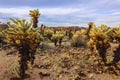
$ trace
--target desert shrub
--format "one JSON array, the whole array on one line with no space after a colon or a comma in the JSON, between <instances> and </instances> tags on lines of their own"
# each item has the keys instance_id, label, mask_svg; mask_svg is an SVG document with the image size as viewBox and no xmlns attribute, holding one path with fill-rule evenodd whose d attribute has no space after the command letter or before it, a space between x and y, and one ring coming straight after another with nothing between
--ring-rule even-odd
<instances>
[{"instance_id":1,"label":"desert shrub","mask_svg":"<svg viewBox=\"0 0 120 80\"><path fill-rule=\"evenodd\" d=\"M72 47L86 47L86 40L85 40L79 35L74 35L71 40L70 43Z\"/></svg>"},{"instance_id":2,"label":"desert shrub","mask_svg":"<svg viewBox=\"0 0 120 80\"><path fill-rule=\"evenodd\" d=\"M39 48L42 50L48 49L50 46L47 44L49 43L43 42L39 45Z\"/></svg>"}]
</instances>

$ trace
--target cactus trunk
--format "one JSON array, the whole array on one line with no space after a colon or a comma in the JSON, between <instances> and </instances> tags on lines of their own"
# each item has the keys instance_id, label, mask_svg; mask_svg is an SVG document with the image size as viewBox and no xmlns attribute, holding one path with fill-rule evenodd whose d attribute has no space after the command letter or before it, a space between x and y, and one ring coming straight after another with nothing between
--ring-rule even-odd
<instances>
[{"instance_id":1,"label":"cactus trunk","mask_svg":"<svg viewBox=\"0 0 120 80\"><path fill-rule=\"evenodd\" d=\"M88 29L86 34L88 39L90 38L89 33L92 27L92 25L89 25Z\"/></svg>"},{"instance_id":2,"label":"cactus trunk","mask_svg":"<svg viewBox=\"0 0 120 80\"><path fill-rule=\"evenodd\" d=\"M113 63L115 64L119 62L120 60L120 45L116 50L115 52L114 50L114 56Z\"/></svg>"},{"instance_id":3,"label":"cactus trunk","mask_svg":"<svg viewBox=\"0 0 120 80\"><path fill-rule=\"evenodd\" d=\"M33 27L36 28L38 27L37 22L38 24L38 18L35 17L31 20L33 20Z\"/></svg>"},{"instance_id":4,"label":"cactus trunk","mask_svg":"<svg viewBox=\"0 0 120 80\"><path fill-rule=\"evenodd\" d=\"M62 42L62 38L60 39L59 40L59 46L61 46Z\"/></svg>"},{"instance_id":5,"label":"cactus trunk","mask_svg":"<svg viewBox=\"0 0 120 80\"><path fill-rule=\"evenodd\" d=\"M20 62L19 60L20 68L20 79L23 80L25 77L25 71L27 70L28 66L27 65L27 61L28 61L30 57L29 56L29 49L23 48L20 50Z\"/></svg>"},{"instance_id":6,"label":"cactus trunk","mask_svg":"<svg viewBox=\"0 0 120 80\"><path fill-rule=\"evenodd\" d=\"M100 56L102 59L102 61L104 62L105 66L107 61L106 56L107 48L103 45L99 46L101 45L97 45L96 47Z\"/></svg>"}]
</instances>

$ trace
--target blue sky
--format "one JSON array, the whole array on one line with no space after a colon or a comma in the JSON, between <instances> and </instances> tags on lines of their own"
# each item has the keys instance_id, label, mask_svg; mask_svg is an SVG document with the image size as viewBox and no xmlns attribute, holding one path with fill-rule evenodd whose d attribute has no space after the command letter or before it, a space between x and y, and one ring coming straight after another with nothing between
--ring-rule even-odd
<instances>
[{"instance_id":1,"label":"blue sky","mask_svg":"<svg viewBox=\"0 0 120 80\"><path fill-rule=\"evenodd\" d=\"M18 17L19 18L25 18L29 20L31 19L29 16L29 10L35 9L39 9L41 15L40 16L39 21L39 25L42 24L44 24L48 26L62 26L60 25L69 26L73 25L82 26L87 26L87 24L89 21L93 21L96 25L104 24L108 24L110 26L114 26L112 27L119 26L120 24L120 0L0 0L0 21L5 22L9 21L9 18L13 17L14 18Z\"/></svg>"}]
</instances>

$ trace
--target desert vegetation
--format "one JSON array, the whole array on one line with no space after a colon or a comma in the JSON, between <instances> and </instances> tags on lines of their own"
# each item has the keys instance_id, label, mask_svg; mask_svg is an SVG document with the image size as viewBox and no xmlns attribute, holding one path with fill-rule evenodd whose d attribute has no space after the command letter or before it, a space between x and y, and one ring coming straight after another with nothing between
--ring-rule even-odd
<instances>
[{"instance_id":1,"label":"desert vegetation","mask_svg":"<svg viewBox=\"0 0 120 80\"><path fill-rule=\"evenodd\" d=\"M84 28L78 27L48 27L42 24L41 26L37 25L39 16L40 18L40 13L38 9L34 9L36 10L30 10L30 11L29 15L33 18L29 21L25 19L16 19L10 18L10 22L7 23L8 27L5 29L1 29L0 32L0 45L1 49L0 54L1 59L0 60L1 65L0 68L0 80L119 80L120 78L120 27L117 27L113 28L108 26L104 24L99 25L101 26L96 26L93 21L88 23L88 27Z\"/></svg>"}]
</instances>

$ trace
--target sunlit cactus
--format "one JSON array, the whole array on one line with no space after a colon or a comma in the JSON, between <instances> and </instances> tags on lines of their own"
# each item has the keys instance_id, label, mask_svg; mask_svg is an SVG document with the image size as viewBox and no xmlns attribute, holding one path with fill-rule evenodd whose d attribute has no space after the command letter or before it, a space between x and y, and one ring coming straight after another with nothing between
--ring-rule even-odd
<instances>
[{"instance_id":1,"label":"sunlit cactus","mask_svg":"<svg viewBox=\"0 0 120 80\"><path fill-rule=\"evenodd\" d=\"M15 47L19 52L19 56L20 58L19 63L20 67L19 71L20 69L20 76L21 80L23 80L25 77L25 71L26 71L28 67L27 63L28 65L28 61L30 61L32 65L33 65L33 64L35 57L34 57L36 49L38 46L40 42L40 38L39 29L35 28L32 28L32 22L28 21L27 22L24 18L23 20L19 19L12 19L11 17L11 20L13 24L10 23L8 24L9 28L4 31L5 36L6 34L6 39L8 40L8 44L11 46Z\"/></svg>"},{"instance_id":2,"label":"sunlit cactus","mask_svg":"<svg viewBox=\"0 0 120 80\"><path fill-rule=\"evenodd\" d=\"M54 42L54 45L57 46L57 42L59 42L60 47L61 46L62 40L64 36L64 35L61 31L57 31L52 29L45 29L44 32L44 37L46 37L53 42Z\"/></svg>"},{"instance_id":3,"label":"sunlit cactus","mask_svg":"<svg viewBox=\"0 0 120 80\"><path fill-rule=\"evenodd\" d=\"M51 38L54 33L55 32L51 29L45 29L44 32L43 36L47 37L50 41L51 39Z\"/></svg>"},{"instance_id":4,"label":"sunlit cactus","mask_svg":"<svg viewBox=\"0 0 120 80\"><path fill-rule=\"evenodd\" d=\"M114 56L113 63L116 64L120 61L120 27L116 27L118 28L114 28L113 31L113 35L112 35L117 42L118 46L118 47L114 52Z\"/></svg>"},{"instance_id":5,"label":"sunlit cactus","mask_svg":"<svg viewBox=\"0 0 120 80\"><path fill-rule=\"evenodd\" d=\"M54 41L54 45L57 46L57 41L59 44L59 46L61 46L63 38L64 38L64 34L63 33L59 31L60 32L56 32L56 33L52 35L52 41Z\"/></svg>"},{"instance_id":6,"label":"sunlit cactus","mask_svg":"<svg viewBox=\"0 0 120 80\"><path fill-rule=\"evenodd\" d=\"M37 9L33 9L35 10L30 10L29 16L30 15L32 17L33 25L34 28L38 27L37 22L38 24L38 19L40 15L39 10Z\"/></svg>"},{"instance_id":7,"label":"sunlit cactus","mask_svg":"<svg viewBox=\"0 0 120 80\"><path fill-rule=\"evenodd\" d=\"M88 45L91 49L92 51L94 47L95 46L100 56L105 64L106 64L107 61L106 56L106 52L109 47L110 47L109 40L109 36L107 35L108 33L107 32L109 31L109 27L105 26L106 25L102 25L97 28L97 27L92 28L89 34L90 35L90 39L87 44L88 44Z\"/></svg>"},{"instance_id":8,"label":"sunlit cactus","mask_svg":"<svg viewBox=\"0 0 120 80\"><path fill-rule=\"evenodd\" d=\"M113 31L113 35L112 36L119 42L120 42L120 27L116 27L118 28L114 28ZM119 44L119 45L120 45L120 44Z\"/></svg>"},{"instance_id":9,"label":"sunlit cactus","mask_svg":"<svg viewBox=\"0 0 120 80\"><path fill-rule=\"evenodd\" d=\"M86 35L84 34L86 34L86 30L82 29L80 30L75 32L73 36L74 37L76 35L80 35L82 37L80 38L86 39Z\"/></svg>"}]
</instances>

